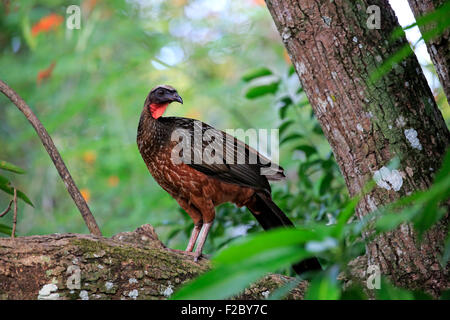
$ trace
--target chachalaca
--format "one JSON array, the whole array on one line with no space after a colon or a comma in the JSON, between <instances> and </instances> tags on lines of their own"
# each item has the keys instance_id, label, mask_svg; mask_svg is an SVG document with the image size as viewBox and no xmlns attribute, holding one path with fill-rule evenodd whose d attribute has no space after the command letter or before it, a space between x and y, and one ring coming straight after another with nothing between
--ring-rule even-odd
<instances>
[{"instance_id":1,"label":"chachalaca","mask_svg":"<svg viewBox=\"0 0 450 320\"><path fill-rule=\"evenodd\" d=\"M232 202L239 207L246 206L265 230L280 227L293 227L293 224L281 209L271 199L271 189L268 180L281 180L285 177L283 168L275 164L241 141L198 120L179 117L161 117L171 102L183 103L182 99L173 87L166 85L159 85L151 90L145 101L137 132L137 142L139 150L150 172L159 185L171 195L193 220L194 226L186 251L192 253L199 237L197 247L194 253L196 261L201 254L207 236L215 217L215 207L225 202ZM293 265L294 270L299 274L306 271L321 269L317 258L311 258ZM216 148L210 154L214 160L200 158L205 155L205 150L215 144ZM180 149L180 137L188 141ZM197 133L201 133L200 141L194 141ZM236 161L240 158L246 161ZM265 168L267 173L262 174Z\"/></svg>"}]
</instances>

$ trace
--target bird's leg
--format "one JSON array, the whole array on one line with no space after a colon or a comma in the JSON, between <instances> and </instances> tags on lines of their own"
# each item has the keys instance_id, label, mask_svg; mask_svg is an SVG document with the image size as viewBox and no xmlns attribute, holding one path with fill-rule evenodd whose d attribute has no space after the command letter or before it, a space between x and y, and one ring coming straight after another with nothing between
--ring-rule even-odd
<instances>
[{"instance_id":1,"label":"bird's leg","mask_svg":"<svg viewBox=\"0 0 450 320\"><path fill-rule=\"evenodd\" d=\"M195 224L193 229L192 232L188 245L186 249L186 252L192 252L203 225L203 222L200 222Z\"/></svg>"},{"instance_id":2,"label":"bird's leg","mask_svg":"<svg viewBox=\"0 0 450 320\"><path fill-rule=\"evenodd\" d=\"M177 201L181 207L182 208L186 211L193 221L194 223L194 227L192 231L191 236L186 249L185 253L191 253L193 250L198 237L203 225L203 222L202 215L198 209L194 206L190 202L183 198L176 198Z\"/></svg>"},{"instance_id":3,"label":"bird's leg","mask_svg":"<svg viewBox=\"0 0 450 320\"><path fill-rule=\"evenodd\" d=\"M202 250L208 234L211 227L213 223L213 221L207 223L206 224L205 222L202 233L200 237L199 242L196 249L194 257L194 261L197 262L199 258L202 254Z\"/></svg>"}]
</instances>

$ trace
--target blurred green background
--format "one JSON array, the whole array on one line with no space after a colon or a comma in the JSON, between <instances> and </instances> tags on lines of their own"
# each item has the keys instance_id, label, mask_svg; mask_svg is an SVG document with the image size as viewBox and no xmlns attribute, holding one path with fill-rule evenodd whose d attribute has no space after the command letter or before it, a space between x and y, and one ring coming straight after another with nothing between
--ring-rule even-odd
<instances>
[{"instance_id":1,"label":"blurred green background","mask_svg":"<svg viewBox=\"0 0 450 320\"><path fill-rule=\"evenodd\" d=\"M220 129L281 128L280 164L287 170L288 180L273 185L274 200L299 225L305 220L322 220L331 223L348 198L345 185L333 158L330 148L319 127L295 74L264 2L259 0L231 1L227 0L115 1L48 1L4 1L0 3L0 77L19 93L35 112L51 135L75 181L85 197L104 235L109 236L122 231L130 231L145 223L154 225L162 241L173 248L184 249L192 226L191 220L168 194L160 188L149 174L136 146L136 130L143 103L151 88L161 83L173 85L184 99L184 105L172 105L165 114L199 119ZM18 189L26 193L34 204L34 208L20 201L17 234L24 235L73 232L86 233L87 228L33 129L22 114L4 96L0 96L0 160L6 160L26 170L25 174L4 173ZM204 252L210 253L236 237L259 229L249 211L224 204L218 209L216 222ZM66 29L66 7L72 3L82 8L81 30ZM441 89L437 86L432 89L448 124L450 117L449 108ZM0 192L0 212L6 207L12 197ZM10 214L0 220L2 224L11 224L12 218ZM252 77L257 70L265 70L265 76Z\"/></svg>"}]
</instances>

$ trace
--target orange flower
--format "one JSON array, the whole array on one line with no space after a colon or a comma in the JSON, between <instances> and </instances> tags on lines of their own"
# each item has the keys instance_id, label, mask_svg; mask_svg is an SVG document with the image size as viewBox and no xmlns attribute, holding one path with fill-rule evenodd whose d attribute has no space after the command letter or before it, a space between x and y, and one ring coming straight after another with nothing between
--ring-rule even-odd
<instances>
[{"instance_id":1,"label":"orange flower","mask_svg":"<svg viewBox=\"0 0 450 320\"><path fill-rule=\"evenodd\" d=\"M119 182L119 178L117 176L113 175L108 178L108 185L111 187L115 187L117 186Z\"/></svg>"},{"instance_id":2,"label":"orange flower","mask_svg":"<svg viewBox=\"0 0 450 320\"><path fill-rule=\"evenodd\" d=\"M89 203L89 201L91 197L90 190L88 189L81 189L80 192L83 197L87 203L88 201Z\"/></svg>"},{"instance_id":3,"label":"orange flower","mask_svg":"<svg viewBox=\"0 0 450 320\"><path fill-rule=\"evenodd\" d=\"M94 163L96 160L96 153L94 151L90 150L84 152L83 157L84 162L90 165Z\"/></svg>"},{"instance_id":4,"label":"orange flower","mask_svg":"<svg viewBox=\"0 0 450 320\"><path fill-rule=\"evenodd\" d=\"M35 24L33 26L31 31L33 36L37 36L39 33L43 32L47 32L52 29L56 29L63 21L65 19L61 16L57 14L52 13L42 18Z\"/></svg>"},{"instance_id":5,"label":"orange flower","mask_svg":"<svg viewBox=\"0 0 450 320\"><path fill-rule=\"evenodd\" d=\"M52 62L50 66L46 69L39 71L37 78L37 81L38 85L41 84L42 81L50 77L52 73L55 66L55 62Z\"/></svg>"}]
</instances>

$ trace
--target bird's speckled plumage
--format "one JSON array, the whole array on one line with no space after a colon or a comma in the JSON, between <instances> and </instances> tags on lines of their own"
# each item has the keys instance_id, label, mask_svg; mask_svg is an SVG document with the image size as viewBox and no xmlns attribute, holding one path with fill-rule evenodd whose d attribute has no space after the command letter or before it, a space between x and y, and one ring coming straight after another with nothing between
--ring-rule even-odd
<instances>
[{"instance_id":1,"label":"bird's speckled plumage","mask_svg":"<svg viewBox=\"0 0 450 320\"><path fill-rule=\"evenodd\" d=\"M171 158L172 149L177 145L177 141L171 141L171 134L176 128L180 128L180 123L184 123L186 128L188 123L193 123L194 119L182 118L165 118L153 119L148 110L144 107L139 125L137 143L142 156L150 172L159 185L170 194L191 217L196 225L202 221L205 223L214 221L215 213L214 207L225 202L232 202L239 206L243 206L254 193L253 189L243 186L222 181L216 177L209 176L202 172L193 168L187 164L174 164Z\"/></svg>"},{"instance_id":2,"label":"bird's speckled plumage","mask_svg":"<svg viewBox=\"0 0 450 320\"><path fill-rule=\"evenodd\" d=\"M138 126L137 139L138 148L151 174L159 185L170 194L189 215L193 219L195 226L188 245L187 251L192 251L203 226L204 230L196 250L196 257L200 256L206 236L215 217L215 206L225 202L231 202L240 207L246 205L264 229L269 229L282 226L291 227L292 223L284 213L271 199L271 190L268 180L279 180L284 178L284 169L274 164L244 143L229 135L197 120L178 117L161 117L162 113L159 108L166 108L172 101L183 102L181 98L173 87L164 85L158 86L151 90L145 101ZM204 154L205 149L213 142L226 147L214 154L224 161L211 163L207 161L175 163L171 153L180 142L172 139L172 134L179 129L183 129L185 134L191 139L191 146L182 152L191 152L191 160L195 159L196 154ZM311 269L317 269L321 265L314 259L294 265L294 269L299 273ZM245 163L238 162L228 163L227 161L230 151L236 160L245 158ZM201 138L202 142L198 145L194 142L196 130L202 133ZM266 176L261 173L262 168L270 170L270 175ZM219 137L212 140L208 135ZM257 159L257 162L252 162L248 159Z\"/></svg>"}]
</instances>

